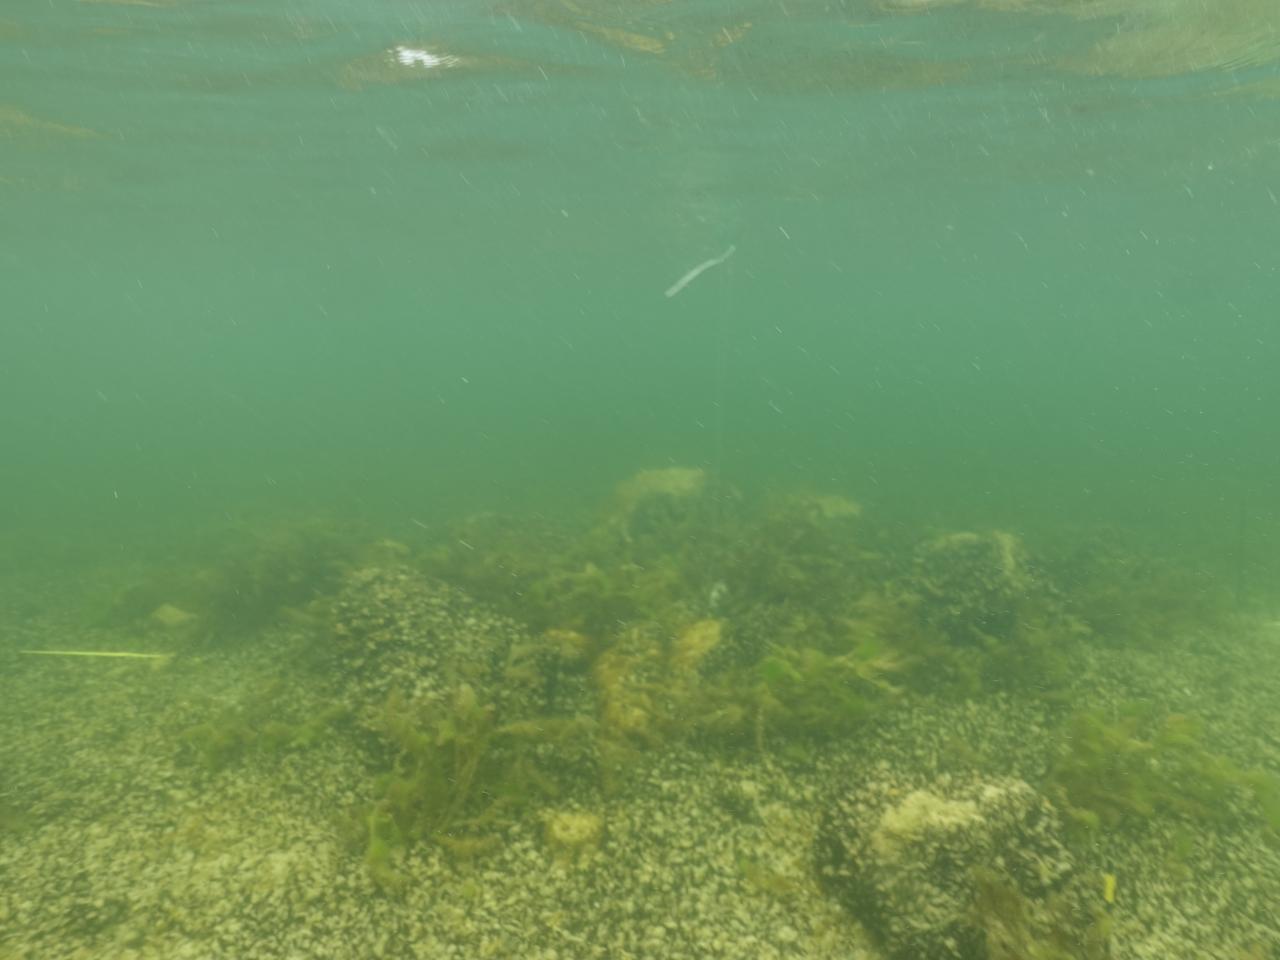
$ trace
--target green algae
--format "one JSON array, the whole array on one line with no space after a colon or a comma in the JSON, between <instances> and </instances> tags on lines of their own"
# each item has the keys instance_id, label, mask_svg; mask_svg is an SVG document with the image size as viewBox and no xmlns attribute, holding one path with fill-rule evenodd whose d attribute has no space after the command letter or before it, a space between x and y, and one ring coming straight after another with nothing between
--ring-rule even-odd
<instances>
[{"instance_id":1,"label":"green algae","mask_svg":"<svg viewBox=\"0 0 1280 960\"><path fill-rule=\"evenodd\" d=\"M1130 704L1112 718L1096 710L1080 710L1069 719L1066 736L1067 748L1057 759L1049 772L1047 787L1074 823L1090 830L1113 829L1137 819L1170 816L1196 822L1230 822L1241 807L1251 807L1273 836L1280 828L1280 778L1260 769L1246 770L1208 746L1201 722L1184 714L1159 714L1146 704Z\"/></svg>"},{"instance_id":2,"label":"green algae","mask_svg":"<svg viewBox=\"0 0 1280 960\"><path fill-rule=\"evenodd\" d=\"M327 706L303 718L289 720L280 718L280 704L284 691L283 683L277 680L259 686L237 703L213 710L208 719L185 728L178 734L179 760L209 773L218 773L251 757L275 758L286 753L314 748L333 735L334 728L347 719L347 710L340 706Z\"/></svg>"},{"instance_id":3,"label":"green algae","mask_svg":"<svg viewBox=\"0 0 1280 960\"><path fill-rule=\"evenodd\" d=\"M816 743L862 737L882 712L907 707L918 695L960 699L1001 691L1030 691L1050 705L1069 695L1081 647L1099 642L1100 608L1095 580L1057 580L1065 566L1043 563L1018 537L1000 532L940 535L867 523L855 509L828 510L820 497L776 497L755 505L699 482L676 492L648 488L675 475L656 475L629 489L593 521L561 524L481 515L428 532L412 544L356 545L326 530L294 532L256 548L244 587L257 630L281 609L276 593L292 604L333 592L333 572L355 563L416 566L533 629L494 690L455 682L442 699L416 703L393 690L361 742L374 774L345 831L377 888L390 894L402 889L401 859L414 844L434 844L458 862L482 857L502 844L506 829L536 808L582 791L618 797L652 756L679 742L737 748L805 762ZM1068 746L1053 763L1045 787L1075 824L1111 830L1133 817L1213 818L1249 799L1275 834L1280 827L1280 789L1271 775L1237 768L1207 748L1198 725L1184 717L1078 710L1068 725ZM181 756L212 773L256 756L306 749L340 733L340 711L299 722L278 718L270 691L214 714L180 734ZM295 623L324 645L323 604L311 604ZM496 704L517 688L540 704L506 717ZM983 769L991 759L953 739L956 764ZM1209 613L1195 607L1186 622L1208 623ZM206 601L200 616L222 619ZM1178 630L1177 616L1159 629Z\"/></svg>"}]
</instances>

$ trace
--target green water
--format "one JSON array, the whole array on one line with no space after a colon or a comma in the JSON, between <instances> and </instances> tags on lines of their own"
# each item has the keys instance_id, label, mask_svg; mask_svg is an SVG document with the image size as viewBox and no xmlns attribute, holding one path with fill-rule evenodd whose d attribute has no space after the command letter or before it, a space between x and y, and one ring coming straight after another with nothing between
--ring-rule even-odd
<instances>
[{"instance_id":1,"label":"green water","mask_svg":"<svg viewBox=\"0 0 1280 960\"><path fill-rule=\"evenodd\" d=\"M970 4L578 3L101 3L13 0L1 17L0 216L4 317L0 340L3 524L11 530L116 540L149 530L314 504L390 521L459 510L544 508L601 496L638 467L700 464L740 485L782 484L839 489L882 511L952 524L1119 523L1234 550L1259 563L1274 535L1280 352L1275 332L1278 156L1274 10L1238 2L1219 11L1114 0L1082 10L1028 2L998 12ZM459 58L451 67L393 67L396 44ZM732 244L737 253L668 300L664 289Z\"/></svg>"},{"instance_id":2,"label":"green water","mask_svg":"<svg viewBox=\"0 0 1280 960\"><path fill-rule=\"evenodd\" d=\"M1020 795L1054 844L1032 892L959 861L939 874L961 907L931 934L976 936L973 960L1273 956L1280 941L1268 904L1280 901L1280 741L1276 741L1280 443L1280 6L1273 0L446 0L8 0L0 6L0 870L0 958L230 956L853 957L872 942L902 960L915 908L839 890L852 865L935 855L920 841L997 828L973 804ZM1028 837L990 833L972 850L1018 853Z\"/></svg>"}]
</instances>

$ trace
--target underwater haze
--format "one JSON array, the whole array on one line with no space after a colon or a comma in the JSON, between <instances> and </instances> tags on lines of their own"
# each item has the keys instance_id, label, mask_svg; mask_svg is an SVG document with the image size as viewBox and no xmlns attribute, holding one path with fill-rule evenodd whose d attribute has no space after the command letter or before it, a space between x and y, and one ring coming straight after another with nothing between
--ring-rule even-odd
<instances>
[{"instance_id":1,"label":"underwater haze","mask_svg":"<svg viewBox=\"0 0 1280 960\"><path fill-rule=\"evenodd\" d=\"M406 960L1278 960L1280 932L1280 1L1235 0L7 0L0 4L0 960L275 960L298 957Z\"/></svg>"},{"instance_id":2,"label":"underwater haze","mask_svg":"<svg viewBox=\"0 0 1280 960\"><path fill-rule=\"evenodd\" d=\"M2 167L4 522L11 530L128 539L133 531L310 503L399 520L456 507L549 507L600 495L639 466L699 464L738 483L836 487L896 514L1023 523L1125 522L1237 550L1243 526L1254 563L1274 540L1280 352L1274 331L1278 233L1276 15L1268 4L963 2L741 4L523 0L501 3L12 2L3 15ZM662 295L682 274L734 246L734 256L669 298Z\"/></svg>"}]
</instances>

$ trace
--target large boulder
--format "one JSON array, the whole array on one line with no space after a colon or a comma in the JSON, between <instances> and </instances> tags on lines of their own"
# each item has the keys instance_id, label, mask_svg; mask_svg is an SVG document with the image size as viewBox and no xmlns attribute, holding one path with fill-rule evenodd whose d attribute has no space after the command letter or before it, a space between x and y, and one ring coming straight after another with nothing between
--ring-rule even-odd
<instances>
[{"instance_id":1,"label":"large boulder","mask_svg":"<svg viewBox=\"0 0 1280 960\"><path fill-rule=\"evenodd\" d=\"M492 611L458 589L401 565L353 570L329 607L332 649L345 703L358 718L374 728L389 698L395 697L418 712L448 705L459 689L470 688L482 703L491 705L507 716L523 713L539 705L544 679L528 658L536 657L539 649L523 626Z\"/></svg>"},{"instance_id":2,"label":"large boulder","mask_svg":"<svg viewBox=\"0 0 1280 960\"><path fill-rule=\"evenodd\" d=\"M895 960L988 960L987 931L975 906L984 879L996 874L1019 895L1033 902L1059 886L1071 871L1070 855L1060 841L1060 821L1050 802L1018 778L942 778L922 786L889 779L864 785L837 798L826 813L817 839L819 868L829 890L877 937L887 955Z\"/></svg>"},{"instance_id":3,"label":"large boulder","mask_svg":"<svg viewBox=\"0 0 1280 960\"><path fill-rule=\"evenodd\" d=\"M1022 620L1045 613L1054 592L1033 567L1021 540L1006 532L994 531L986 533L960 532L937 537L919 546L914 559L913 584L922 601L923 617L954 642L981 645L1012 639Z\"/></svg>"}]
</instances>

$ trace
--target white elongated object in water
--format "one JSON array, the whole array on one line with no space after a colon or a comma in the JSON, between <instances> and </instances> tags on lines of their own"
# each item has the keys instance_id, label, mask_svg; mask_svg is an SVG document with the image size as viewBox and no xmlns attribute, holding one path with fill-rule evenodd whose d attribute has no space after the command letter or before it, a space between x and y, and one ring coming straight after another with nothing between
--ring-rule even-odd
<instances>
[{"instance_id":1,"label":"white elongated object in water","mask_svg":"<svg viewBox=\"0 0 1280 960\"><path fill-rule=\"evenodd\" d=\"M733 255L737 246L731 245L722 255L705 261L692 268L666 290L664 294L668 299L675 296L707 270L722 264Z\"/></svg>"},{"instance_id":2,"label":"white elongated object in water","mask_svg":"<svg viewBox=\"0 0 1280 960\"><path fill-rule=\"evenodd\" d=\"M398 45L389 50L398 65L405 67L423 69L430 69L457 66L460 62L459 58L453 55L435 53L419 48Z\"/></svg>"},{"instance_id":3,"label":"white elongated object in water","mask_svg":"<svg viewBox=\"0 0 1280 960\"><path fill-rule=\"evenodd\" d=\"M47 656L80 657L119 658L158 660L172 659L173 654L128 652L120 651L50 650L24 649L16 651L21 654Z\"/></svg>"}]
</instances>

